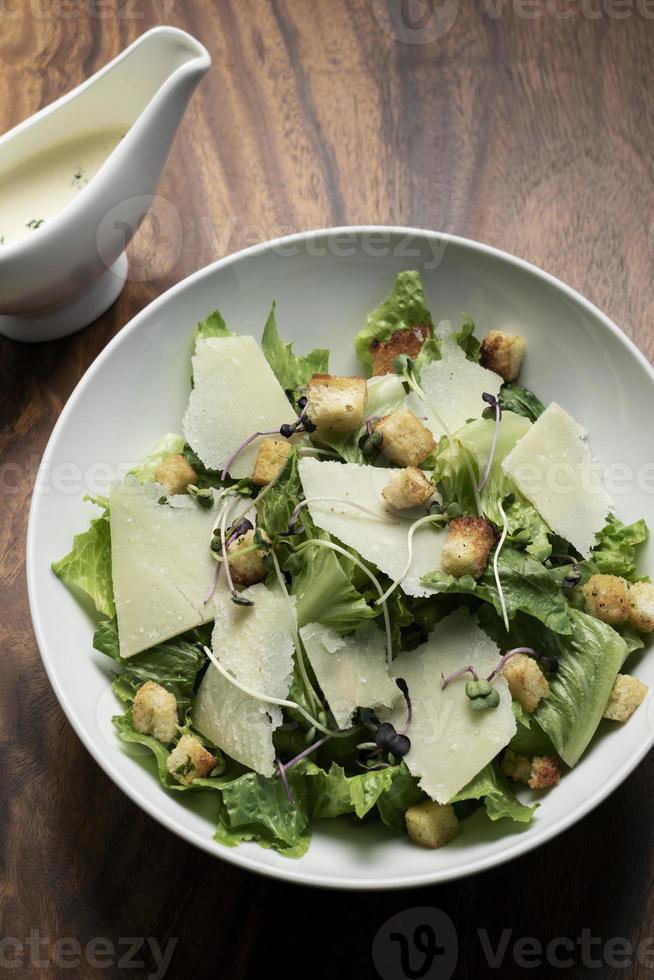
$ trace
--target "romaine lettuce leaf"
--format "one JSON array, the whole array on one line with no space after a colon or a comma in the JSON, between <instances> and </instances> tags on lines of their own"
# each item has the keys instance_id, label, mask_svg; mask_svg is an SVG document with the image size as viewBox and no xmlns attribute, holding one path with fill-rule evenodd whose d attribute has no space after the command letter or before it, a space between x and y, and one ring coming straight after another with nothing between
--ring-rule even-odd
<instances>
[{"instance_id":1,"label":"romaine lettuce leaf","mask_svg":"<svg viewBox=\"0 0 654 980\"><path fill-rule=\"evenodd\" d=\"M371 345L375 340L383 342L388 340L394 333L417 326L428 326L431 332L433 325L431 315L427 307L419 271L405 271L398 274L394 287L389 295L368 317L366 327L357 334L355 340L355 348L358 358L368 369L372 369L373 361Z\"/></svg>"},{"instance_id":2,"label":"romaine lettuce leaf","mask_svg":"<svg viewBox=\"0 0 654 980\"><path fill-rule=\"evenodd\" d=\"M466 313L461 329L455 333L457 342L465 353L468 359L475 362L479 362L480 358L481 344L474 335L475 325L472 319Z\"/></svg>"},{"instance_id":3,"label":"romaine lettuce leaf","mask_svg":"<svg viewBox=\"0 0 654 980\"><path fill-rule=\"evenodd\" d=\"M546 409L534 393L515 382L503 384L499 394L499 401L502 411L509 411L535 422Z\"/></svg>"},{"instance_id":4,"label":"romaine lettuce leaf","mask_svg":"<svg viewBox=\"0 0 654 980\"><path fill-rule=\"evenodd\" d=\"M569 607L559 585L557 572L549 569L525 552L518 551L505 545L498 558L498 570L509 619L514 619L517 613L521 612L537 619L554 632L569 635L573 630ZM469 594L491 604L499 616L502 610L491 561L478 582L471 576L454 577L437 570L422 577L424 583L442 592Z\"/></svg>"},{"instance_id":5,"label":"romaine lettuce leaf","mask_svg":"<svg viewBox=\"0 0 654 980\"><path fill-rule=\"evenodd\" d=\"M253 772L248 772L220 787L222 804L220 808L218 823L214 838L227 846L235 846L242 841L253 840L263 847L271 847L288 857L299 857L306 852L310 841L310 807L306 782L302 772L294 768L288 774L288 780L296 803L290 803L280 778L267 778Z\"/></svg>"},{"instance_id":6,"label":"romaine lettuce leaf","mask_svg":"<svg viewBox=\"0 0 654 980\"><path fill-rule=\"evenodd\" d=\"M538 805L528 806L520 802L516 797L508 781L497 765L491 763L479 772L450 802L454 803L466 801L483 799L488 817L494 821L505 817L520 823L526 823L530 822Z\"/></svg>"},{"instance_id":7,"label":"romaine lettuce leaf","mask_svg":"<svg viewBox=\"0 0 654 980\"><path fill-rule=\"evenodd\" d=\"M294 509L302 498L302 489L297 467L298 459L298 451L294 449L290 453L283 470L275 484L261 492L260 499L257 503L257 523L272 539L287 531L289 521Z\"/></svg>"},{"instance_id":8,"label":"romaine lettuce leaf","mask_svg":"<svg viewBox=\"0 0 654 980\"><path fill-rule=\"evenodd\" d=\"M188 632L126 659L120 658L117 622L113 619L100 622L96 629L93 640L94 648L121 664L124 668L117 681L119 695L123 701L132 701L139 687L148 680L154 681L175 694L181 715L189 708L196 684L198 673L208 661L202 647L211 643L211 624Z\"/></svg>"},{"instance_id":9,"label":"romaine lettuce leaf","mask_svg":"<svg viewBox=\"0 0 654 980\"><path fill-rule=\"evenodd\" d=\"M648 528L646 522L642 519L630 525L625 525L614 516L610 515L605 526L596 538L598 542L593 551L591 560L594 564L598 572L624 577L631 581L636 581L638 577L636 565L637 548L648 539Z\"/></svg>"},{"instance_id":10,"label":"romaine lettuce leaf","mask_svg":"<svg viewBox=\"0 0 654 980\"><path fill-rule=\"evenodd\" d=\"M283 343L278 332L275 314L275 302L273 304L262 335L262 350L280 385L288 392L307 384L313 375L328 372L329 351L325 349L315 349L306 356L294 355L292 343Z\"/></svg>"},{"instance_id":11,"label":"romaine lettuce leaf","mask_svg":"<svg viewBox=\"0 0 654 980\"><path fill-rule=\"evenodd\" d=\"M377 806L381 820L389 829L397 833L406 833L405 814L409 807L427 798L425 793L419 788L419 779L410 774L403 762L401 766L395 767L395 774L391 784L379 797L377 801Z\"/></svg>"},{"instance_id":12,"label":"romaine lettuce leaf","mask_svg":"<svg viewBox=\"0 0 654 980\"><path fill-rule=\"evenodd\" d=\"M214 310L204 321L198 323L195 331L194 338L195 342L212 337L232 337L236 335L235 332L228 329L222 316L218 310Z\"/></svg>"},{"instance_id":13,"label":"romaine lettuce leaf","mask_svg":"<svg viewBox=\"0 0 654 980\"><path fill-rule=\"evenodd\" d=\"M310 799L311 815L316 818L323 817L327 818L349 813L353 813L360 819L367 815L377 804L382 794L389 790L394 780L398 767L369 771L349 776L341 766L333 762L328 772L311 763L305 764L303 769Z\"/></svg>"},{"instance_id":14,"label":"romaine lettuce leaf","mask_svg":"<svg viewBox=\"0 0 654 980\"><path fill-rule=\"evenodd\" d=\"M92 520L88 530L74 536L72 548L68 555L58 561L52 563L52 571L70 588L80 590L91 598L98 612L112 618L115 612L111 567L111 542L108 503L101 498L92 501L105 507L104 512L98 517ZM93 500L86 496L84 500Z\"/></svg>"}]
</instances>

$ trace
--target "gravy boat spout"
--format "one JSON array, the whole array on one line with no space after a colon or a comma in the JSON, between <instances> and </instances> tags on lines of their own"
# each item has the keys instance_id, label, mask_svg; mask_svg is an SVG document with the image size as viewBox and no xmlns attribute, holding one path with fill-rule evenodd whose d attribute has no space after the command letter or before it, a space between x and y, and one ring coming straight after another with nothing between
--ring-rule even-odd
<instances>
[{"instance_id":1,"label":"gravy boat spout","mask_svg":"<svg viewBox=\"0 0 654 980\"><path fill-rule=\"evenodd\" d=\"M94 321L116 300L126 282L128 267L125 249L147 214L177 131L193 91L212 63L207 50L189 34L172 27L159 27L144 34L113 61L73 91L0 137L0 333L17 340L44 341L67 335Z\"/></svg>"}]
</instances>

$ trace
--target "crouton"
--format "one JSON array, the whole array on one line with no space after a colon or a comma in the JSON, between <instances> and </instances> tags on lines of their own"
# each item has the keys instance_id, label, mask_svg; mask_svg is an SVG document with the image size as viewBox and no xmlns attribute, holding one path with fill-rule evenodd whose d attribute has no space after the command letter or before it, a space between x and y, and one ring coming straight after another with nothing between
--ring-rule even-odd
<instances>
[{"instance_id":1,"label":"crouton","mask_svg":"<svg viewBox=\"0 0 654 980\"><path fill-rule=\"evenodd\" d=\"M426 503L435 492L435 488L423 471L412 466L408 466L394 473L388 483L382 490L382 495L389 505L394 508L400 510L418 507Z\"/></svg>"},{"instance_id":2,"label":"crouton","mask_svg":"<svg viewBox=\"0 0 654 980\"><path fill-rule=\"evenodd\" d=\"M497 330L491 330L481 343L480 358L482 366L488 368L501 376L505 382L512 382L518 377L526 349L526 342L523 336L513 336Z\"/></svg>"},{"instance_id":3,"label":"crouton","mask_svg":"<svg viewBox=\"0 0 654 980\"><path fill-rule=\"evenodd\" d=\"M363 377L342 377L320 374L315 374L309 382L306 389L308 401L305 413L319 431L327 432L350 433L358 431L363 426L367 399L367 383Z\"/></svg>"},{"instance_id":4,"label":"crouton","mask_svg":"<svg viewBox=\"0 0 654 980\"><path fill-rule=\"evenodd\" d=\"M177 782L188 785L196 778L208 776L218 763L216 757L206 749L198 738L186 732L180 739L178 743L171 752L166 763L166 768Z\"/></svg>"},{"instance_id":5,"label":"crouton","mask_svg":"<svg viewBox=\"0 0 654 980\"><path fill-rule=\"evenodd\" d=\"M458 820L452 805L444 805L428 800L422 803L414 805L408 808L405 814L405 822L410 838L416 843L428 848L439 848L451 841L458 834Z\"/></svg>"},{"instance_id":6,"label":"crouton","mask_svg":"<svg viewBox=\"0 0 654 980\"><path fill-rule=\"evenodd\" d=\"M137 691L132 709L132 717L134 728L139 733L152 735L162 743L170 743L176 734L178 722L177 702L174 694L153 681L147 681Z\"/></svg>"},{"instance_id":7,"label":"crouton","mask_svg":"<svg viewBox=\"0 0 654 980\"><path fill-rule=\"evenodd\" d=\"M265 579L268 573L268 569L264 564L263 559L266 553L264 549L254 547L255 529L250 529L233 541L227 548L230 572L235 585L242 586L252 585ZM270 541L265 532L258 530L265 541Z\"/></svg>"},{"instance_id":8,"label":"crouton","mask_svg":"<svg viewBox=\"0 0 654 980\"><path fill-rule=\"evenodd\" d=\"M550 755L551 756L534 757L531 762L530 774L528 784L531 789L546 789L556 785L560 782L562 772L560 763L556 756Z\"/></svg>"},{"instance_id":9,"label":"crouton","mask_svg":"<svg viewBox=\"0 0 654 980\"><path fill-rule=\"evenodd\" d=\"M399 409L377 421L374 431L382 434L381 451L390 462L403 466L411 466L416 467L428 457L436 448L436 443L431 432L411 411Z\"/></svg>"},{"instance_id":10,"label":"crouton","mask_svg":"<svg viewBox=\"0 0 654 980\"><path fill-rule=\"evenodd\" d=\"M648 691L648 686L637 679L629 675L618 674L602 717L615 721L626 722L631 716L644 699Z\"/></svg>"},{"instance_id":11,"label":"crouton","mask_svg":"<svg viewBox=\"0 0 654 980\"><path fill-rule=\"evenodd\" d=\"M155 480L166 488L172 494L180 494L185 492L189 484L195 484L197 480L197 474L182 454L169 454L159 465L155 470L154 475Z\"/></svg>"},{"instance_id":12,"label":"crouton","mask_svg":"<svg viewBox=\"0 0 654 980\"><path fill-rule=\"evenodd\" d=\"M386 341L373 340L370 346L370 352L373 358L373 375L382 375L394 372L394 360L400 355L405 354L412 358L416 358L430 334L430 328L426 325L417 325L407 329L397 331Z\"/></svg>"},{"instance_id":13,"label":"crouton","mask_svg":"<svg viewBox=\"0 0 654 980\"><path fill-rule=\"evenodd\" d=\"M548 697L550 692L549 684L540 667L534 659L525 654L516 654L509 659L502 669L502 674L507 681L513 699L519 701L524 711L531 714L542 699Z\"/></svg>"},{"instance_id":14,"label":"crouton","mask_svg":"<svg viewBox=\"0 0 654 980\"><path fill-rule=\"evenodd\" d=\"M507 748L502 763L502 768L505 774L512 780L526 784L528 784L531 773L531 761L527 756L520 755Z\"/></svg>"},{"instance_id":15,"label":"crouton","mask_svg":"<svg viewBox=\"0 0 654 980\"><path fill-rule=\"evenodd\" d=\"M654 632L654 584L647 582L638 582L631 585L629 592L629 600L630 604L629 621L639 632Z\"/></svg>"},{"instance_id":16,"label":"crouton","mask_svg":"<svg viewBox=\"0 0 654 980\"><path fill-rule=\"evenodd\" d=\"M441 562L443 571L456 577L467 575L479 578L485 569L491 549L495 540L495 531L492 524L482 517L465 516L451 520L448 526L448 537L443 548Z\"/></svg>"},{"instance_id":17,"label":"crouton","mask_svg":"<svg viewBox=\"0 0 654 980\"><path fill-rule=\"evenodd\" d=\"M593 616L610 625L616 626L623 623L628 619L630 612L630 598L629 585L624 578L606 574L596 574L591 576L586 584L582 586L582 591L585 598L587 611Z\"/></svg>"},{"instance_id":18,"label":"crouton","mask_svg":"<svg viewBox=\"0 0 654 980\"><path fill-rule=\"evenodd\" d=\"M263 439L259 447L252 478L253 482L259 486L266 486L274 480L283 469L292 450L292 446L288 440L271 437Z\"/></svg>"}]
</instances>

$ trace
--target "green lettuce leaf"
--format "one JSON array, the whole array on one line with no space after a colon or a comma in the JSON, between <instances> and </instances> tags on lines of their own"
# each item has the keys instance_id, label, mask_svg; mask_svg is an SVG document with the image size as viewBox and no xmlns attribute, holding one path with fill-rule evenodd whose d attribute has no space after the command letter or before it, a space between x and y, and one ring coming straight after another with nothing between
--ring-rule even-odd
<instances>
[{"instance_id":1,"label":"green lettuce leaf","mask_svg":"<svg viewBox=\"0 0 654 980\"><path fill-rule=\"evenodd\" d=\"M573 632L570 610L559 584L557 572L549 569L525 552L518 551L505 545L498 558L498 570L509 619L514 619L517 613L521 612L537 619L553 632L568 635ZM499 616L502 610L491 561L481 577L477 582L472 576L452 577L438 570L423 576L423 582L442 593L459 593L471 595L491 604Z\"/></svg>"},{"instance_id":2,"label":"green lettuce leaf","mask_svg":"<svg viewBox=\"0 0 654 980\"><path fill-rule=\"evenodd\" d=\"M630 525L626 525L610 514L606 525L598 535L597 544L593 552L591 561L595 564L597 572L624 577L631 581L636 581L638 577L636 566L637 549L648 539L648 528L646 522L642 519Z\"/></svg>"},{"instance_id":3,"label":"green lettuce leaf","mask_svg":"<svg viewBox=\"0 0 654 980\"><path fill-rule=\"evenodd\" d=\"M228 329L222 316L218 310L214 310L204 321L198 323L195 331L194 338L195 342L213 337L218 337L220 338L236 336L235 332Z\"/></svg>"},{"instance_id":4,"label":"green lettuce leaf","mask_svg":"<svg viewBox=\"0 0 654 980\"><path fill-rule=\"evenodd\" d=\"M58 561L52 563L52 569L61 581L74 591L79 590L89 596L98 612L112 618L115 614L115 609L111 568L111 541L108 503L100 498L96 502L105 507L104 512L98 517L92 520L88 530L74 536L72 548L68 555ZM84 500L94 500L85 496Z\"/></svg>"},{"instance_id":5,"label":"green lettuce leaf","mask_svg":"<svg viewBox=\"0 0 654 980\"><path fill-rule=\"evenodd\" d=\"M315 621L342 633L350 633L365 621L375 618L381 613L381 609L369 606L364 597L352 583L354 565L330 549L317 547L302 547L289 558L283 567L292 574L291 594L295 597L298 627ZM328 534L316 528L304 512L302 520L310 539L331 540Z\"/></svg>"},{"instance_id":6,"label":"green lettuce leaf","mask_svg":"<svg viewBox=\"0 0 654 980\"><path fill-rule=\"evenodd\" d=\"M428 326L431 332L433 328L432 318L426 303L419 271L406 271L398 274L394 287L389 295L368 317L366 327L359 332L355 339L355 348L358 358L368 369L372 369L373 361L370 345L375 341L385 342L396 332L418 326Z\"/></svg>"},{"instance_id":7,"label":"green lettuce leaf","mask_svg":"<svg viewBox=\"0 0 654 980\"><path fill-rule=\"evenodd\" d=\"M531 759L535 756L543 756L555 754L555 749L550 739L540 726L533 716L524 712L519 702L513 702L514 712L518 721L517 731L510 742L508 747L517 754L525 756Z\"/></svg>"},{"instance_id":8,"label":"green lettuce leaf","mask_svg":"<svg viewBox=\"0 0 654 980\"><path fill-rule=\"evenodd\" d=\"M521 803L516 797L508 781L497 765L489 764L476 775L450 802L454 803L466 801L483 799L487 814L490 819L495 821L501 818L508 818L519 823L527 823L531 821L538 804L530 806Z\"/></svg>"},{"instance_id":9,"label":"green lettuce leaf","mask_svg":"<svg viewBox=\"0 0 654 980\"><path fill-rule=\"evenodd\" d=\"M278 332L275 314L275 304L274 302L265 326L261 342L263 352L279 383L287 391L292 391L306 384L314 374L328 373L329 350L324 349L315 349L306 356L294 355L292 343L283 343Z\"/></svg>"},{"instance_id":10,"label":"green lettuce leaf","mask_svg":"<svg viewBox=\"0 0 654 980\"><path fill-rule=\"evenodd\" d=\"M293 449L290 454L283 470L276 483L268 488L263 490L257 503L257 523L273 539L287 531L290 518L297 503L302 499L303 495L301 484L298 472L298 455L297 450Z\"/></svg>"},{"instance_id":11,"label":"green lettuce leaf","mask_svg":"<svg viewBox=\"0 0 654 980\"><path fill-rule=\"evenodd\" d=\"M310 802L304 774L295 767L288 773L288 780L296 803L290 803L280 778L266 778L251 771L221 786L221 804L215 839L228 846L235 846L242 841L254 840L262 847L273 848L288 857L301 857L306 851L310 841Z\"/></svg>"},{"instance_id":12,"label":"green lettuce leaf","mask_svg":"<svg viewBox=\"0 0 654 980\"><path fill-rule=\"evenodd\" d=\"M531 391L516 383L512 382L502 385L499 395L499 401L502 411L509 411L535 422L544 411L545 407Z\"/></svg>"},{"instance_id":13,"label":"green lettuce leaf","mask_svg":"<svg viewBox=\"0 0 654 980\"><path fill-rule=\"evenodd\" d=\"M474 335L475 325L472 319L467 315L465 315L463 324L459 331L455 334L457 342L464 352L469 360L476 362L480 361L481 344Z\"/></svg>"},{"instance_id":14,"label":"green lettuce leaf","mask_svg":"<svg viewBox=\"0 0 654 980\"><path fill-rule=\"evenodd\" d=\"M159 465L171 454L181 454L185 445L185 441L183 437L173 433L167 433L154 447L141 463L130 470L129 474L135 476L141 483L155 481L155 472Z\"/></svg>"},{"instance_id":15,"label":"green lettuce leaf","mask_svg":"<svg viewBox=\"0 0 654 980\"><path fill-rule=\"evenodd\" d=\"M370 771L348 776L342 767L333 761L329 770L325 771L311 763L304 765L304 772L309 794L311 815L316 818L328 818L353 812L360 820L373 809L382 795L392 786L398 767Z\"/></svg>"},{"instance_id":16,"label":"green lettuce leaf","mask_svg":"<svg viewBox=\"0 0 654 980\"><path fill-rule=\"evenodd\" d=\"M405 816L406 810L411 806L426 799L426 795L419 787L417 778L410 774L403 762L401 766L395 767L395 774L391 784L379 797L377 801L377 806L381 820L389 829L397 833L406 833Z\"/></svg>"},{"instance_id":17,"label":"green lettuce leaf","mask_svg":"<svg viewBox=\"0 0 654 980\"><path fill-rule=\"evenodd\" d=\"M134 729L131 711L127 711L124 715L113 716L112 721L121 740L127 743L139 744L149 749L153 755L160 781L165 788L176 792L185 791L197 792L203 790L219 790L225 780L233 777L225 775L226 764L223 755L219 750L212 746L211 751L216 755L217 765L212 776L195 779L191 784L183 784L178 782L167 769L167 762L170 755L170 750L153 736L140 733Z\"/></svg>"},{"instance_id":18,"label":"green lettuce leaf","mask_svg":"<svg viewBox=\"0 0 654 980\"><path fill-rule=\"evenodd\" d=\"M139 687L148 680L154 681L175 694L182 717L190 706L199 673L208 661L202 645L209 645L211 638L211 624L201 627L159 644L130 658L121 658L119 652L119 639L116 619L100 621L94 635L93 642L94 648L116 661L124 668L117 681L117 692L123 701L132 701Z\"/></svg>"}]
</instances>

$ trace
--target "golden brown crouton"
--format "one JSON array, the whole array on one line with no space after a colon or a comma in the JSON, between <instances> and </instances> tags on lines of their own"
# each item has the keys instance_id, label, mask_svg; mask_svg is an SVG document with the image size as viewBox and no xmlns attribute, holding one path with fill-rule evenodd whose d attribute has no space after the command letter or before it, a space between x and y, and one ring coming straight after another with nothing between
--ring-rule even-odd
<instances>
[{"instance_id":1,"label":"golden brown crouton","mask_svg":"<svg viewBox=\"0 0 654 980\"><path fill-rule=\"evenodd\" d=\"M648 691L648 686L634 677L627 675L618 674L602 717L615 721L626 722L631 716L644 699Z\"/></svg>"},{"instance_id":2,"label":"golden brown crouton","mask_svg":"<svg viewBox=\"0 0 654 980\"><path fill-rule=\"evenodd\" d=\"M216 766L217 760L215 756L207 750L198 738L186 732L180 739L178 743L171 752L167 760L166 765L168 771L176 781L188 785L196 778L208 776Z\"/></svg>"},{"instance_id":3,"label":"golden brown crouton","mask_svg":"<svg viewBox=\"0 0 654 980\"><path fill-rule=\"evenodd\" d=\"M189 484L195 484L197 480L197 474L182 454L169 454L159 465L156 469L154 475L156 481L161 484L172 494L180 494L185 492Z\"/></svg>"},{"instance_id":4,"label":"golden brown crouton","mask_svg":"<svg viewBox=\"0 0 654 980\"><path fill-rule=\"evenodd\" d=\"M581 588L586 601L587 611L593 616L610 625L619 625L626 621L630 613L630 600L629 585L625 579L617 576L604 574L596 574L591 576L587 583Z\"/></svg>"},{"instance_id":5,"label":"golden brown crouton","mask_svg":"<svg viewBox=\"0 0 654 980\"><path fill-rule=\"evenodd\" d=\"M363 377L342 377L320 374L315 374L309 382L306 389L308 401L306 411L307 416L316 426L318 431L329 432L349 433L358 431L363 425L367 400L367 383Z\"/></svg>"},{"instance_id":6,"label":"golden brown crouton","mask_svg":"<svg viewBox=\"0 0 654 980\"><path fill-rule=\"evenodd\" d=\"M434 493L435 488L423 471L412 466L408 466L395 472L387 484L382 490L382 495L390 506L399 510L418 507L426 503Z\"/></svg>"},{"instance_id":7,"label":"golden brown crouton","mask_svg":"<svg viewBox=\"0 0 654 980\"><path fill-rule=\"evenodd\" d=\"M451 520L448 526L448 537L443 549L441 562L443 571L456 577L471 575L475 578L479 578L485 569L491 549L495 540L495 531L492 524L482 517L465 516Z\"/></svg>"},{"instance_id":8,"label":"golden brown crouton","mask_svg":"<svg viewBox=\"0 0 654 980\"><path fill-rule=\"evenodd\" d=\"M175 695L154 681L147 681L137 691L132 709L132 717L134 728L139 733L152 735L162 743L170 743L176 734L178 721L177 705Z\"/></svg>"},{"instance_id":9,"label":"golden brown crouton","mask_svg":"<svg viewBox=\"0 0 654 980\"><path fill-rule=\"evenodd\" d=\"M480 353L481 365L498 374L507 382L513 381L518 377L526 349L526 340L521 336L513 336L497 330L491 330L482 342Z\"/></svg>"},{"instance_id":10,"label":"golden brown crouton","mask_svg":"<svg viewBox=\"0 0 654 980\"><path fill-rule=\"evenodd\" d=\"M534 659L525 654L516 654L509 659L502 669L502 674L507 681L513 699L519 701L524 711L530 714L534 711L542 698L548 697L550 691L549 684L540 667Z\"/></svg>"},{"instance_id":11,"label":"golden brown crouton","mask_svg":"<svg viewBox=\"0 0 654 980\"><path fill-rule=\"evenodd\" d=\"M546 789L556 785L560 782L562 772L560 763L556 756L550 755L551 756L534 757L531 762L530 776L528 782L529 787L533 789Z\"/></svg>"},{"instance_id":12,"label":"golden brown crouton","mask_svg":"<svg viewBox=\"0 0 654 980\"><path fill-rule=\"evenodd\" d=\"M259 486L264 486L272 482L283 469L292 450L292 446L288 440L269 437L262 440L260 444L252 477L253 482Z\"/></svg>"},{"instance_id":13,"label":"golden brown crouton","mask_svg":"<svg viewBox=\"0 0 654 980\"><path fill-rule=\"evenodd\" d=\"M507 748L502 763L502 767L505 774L512 780L526 784L529 782L531 771L531 762L528 757L520 755Z\"/></svg>"},{"instance_id":14,"label":"golden brown crouton","mask_svg":"<svg viewBox=\"0 0 654 980\"><path fill-rule=\"evenodd\" d=\"M399 409L377 421L374 431L382 434L381 451L390 462L403 466L411 466L416 467L428 457L436 448L436 443L430 430L410 411L403 409Z\"/></svg>"},{"instance_id":15,"label":"golden brown crouton","mask_svg":"<svg viewBox=\"0 0 654 980\"><path fill-rule=\"evenodd\" d=\"M405 354L412 358L416 358L430 334L430 328L426 325L419 325L395 332L388 340L383 342L374 340L369 348L373 358L373 375L382 375L394 372L394 360L400 355Z\"/></svg>"},{"instance_id":16,"label":"golden brown crouton","mask_svg":"<svg viewBox=\"0 0 654 980\"><path fill-rule=\"evenodd\" d=\"M630 609L629 618L632 625L641 632L654 632L654 584L647 582L638 582L631 585L629 592Z\"/></svg>"},{"instance_id":17,"label":"golden brown crouton","mask_svg":"<svg viewBox=\"0 0 654 980\"><path fill-rule=\"evenodd\" d=\"M227 548L228 558L231 575L235 585L242 586L249 586L261 581L267 577L268 570L262 562L266 552L262 549L253 547L256 530L250 529L233 541ZM270 540L262 530L258 531L266 542Z\"/></svg>"},{"instance_id":18,"label":"golden brown crouton","mask_svg":"<svg viewBox=\"0 0 654 980\"><path fill-rule=\"evenodd\" d=\"M458 820L452 805L444 805L428 800L422 803L414 805L408 808L405 814L406 826L411 839L422 846L429 848L438 848L446 844L458 834Z\"/></svg>"}]
</instances>

